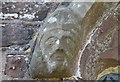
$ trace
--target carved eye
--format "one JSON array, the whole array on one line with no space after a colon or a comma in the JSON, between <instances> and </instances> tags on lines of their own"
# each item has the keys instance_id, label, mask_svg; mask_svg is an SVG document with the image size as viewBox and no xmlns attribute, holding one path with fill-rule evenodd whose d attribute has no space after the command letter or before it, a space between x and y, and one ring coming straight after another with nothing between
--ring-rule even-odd
<instances>
[{"instance_id":1,"label":"carved eye","mask_svg":"<svg viewBox=\"0 0 120 82\"><path fill-rule=\"evenodd\" d=\"M73 43L71 39L70 38L66 38L66 43L68 44Z\"/></svg>"},{"instance_id":2,"label":"carved eye","mask_svg":"<svg viewBox=\"0 0 120 82\"><path fill-rule=\"evenodd\" d=\"M74 44L74 40L69 36L66 36L64 37L67 44L72 44L70 43Z\"/></svg>"},{"instance_id":3,"label":"carved eye","mask_svg":"<svg viewBox=\"0 0 120 82\"><path fill-rule=\"evenodd\" d=\"M74 41L71 37L66 37L65 40L66 45L70 47L68 48L74 50L76 45Z\"/></svg>"},{"instance_id":4,"label":"carved eye","mask_svg":"<svg viewBox=\"0 0 120 82\"><path fill-rule=\"evenodd\" d=\"M57 40L55 37L51 37L49 38L45 41L45 45L49 46L53 46Z\"/></svg>"}]
</instances>

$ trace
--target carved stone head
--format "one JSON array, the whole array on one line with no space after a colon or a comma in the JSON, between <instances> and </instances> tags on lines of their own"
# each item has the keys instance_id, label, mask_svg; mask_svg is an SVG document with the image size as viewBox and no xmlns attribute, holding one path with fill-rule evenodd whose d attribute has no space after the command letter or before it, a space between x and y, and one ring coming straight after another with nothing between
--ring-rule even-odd
<instances>
[{"instance_id":1,"label":"carved stone head","mask_svg":"<svg viewBox=\"0 0 120 82\"><path fill-rule=\"evenodd\" d=\"M76 15L72 12L72 10L65 8L61 8L57 10L47 19L46 20L43 26L39 31L39 33L35 47L34 54L33 52L33 57L32 57L29 69L29 72L33 79L34 78L40 79L45 78L60 78L69 77L73 75L75 69L76 63L78 59L78 52L79 52L82 35L80 34L83 34L82 28L79 26L79 22Z\"/></svg>"}]
</instances>

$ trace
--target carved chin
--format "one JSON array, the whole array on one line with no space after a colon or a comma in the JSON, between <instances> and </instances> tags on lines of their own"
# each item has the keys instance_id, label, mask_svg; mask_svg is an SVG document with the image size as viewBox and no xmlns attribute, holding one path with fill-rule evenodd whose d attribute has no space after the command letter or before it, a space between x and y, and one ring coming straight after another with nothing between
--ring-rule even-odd
<instances>
[{"instance_id":1,"label":"carved chin","mask_svg":"<svg viewBox=\"0 0 120 82\"><path fill-rule=\"evenodd\" d=\"M60 57L57 57L53 58L50 60L48 65L52 67L53 68L57 68L58 69L62 67L62 68L67 66L68 64L66 63L68 63L65 58Z\"/></svg>"},{"instance_id":2,"label":"carved chin","mask_svg":"<svg viewBox=\"0 0 120 82\"><path fill-rule=\"evenodd\" d=\"M65 61L59 61L61 62L56 62L55 66L53 63L53 65L51 64L53 66L48 66L48 73L51 77L53 74L54 77L66 77L67 75L71 75L71 72L68 68L70 67L68 66L63 62ZM64 72L66 75L64 76Z\"/></svg>"},{"instance_id":3,"label":"carved chin","mask_svg":"<svg viewBox=\"0 0 120 82\"><path fill-rule=\"evenodd\" d=\"M66 69L68 65L67 61L64 59L57 59L53 61L50 61L48 64L48 71L51 72L57 71L55 72L60 71L61 71Z\"/></svg>"}]
</instances>

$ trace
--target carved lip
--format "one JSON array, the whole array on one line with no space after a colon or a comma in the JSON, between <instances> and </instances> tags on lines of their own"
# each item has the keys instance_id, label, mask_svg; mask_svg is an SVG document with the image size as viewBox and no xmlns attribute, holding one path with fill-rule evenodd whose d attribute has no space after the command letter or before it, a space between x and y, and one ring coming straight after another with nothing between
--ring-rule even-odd
<instances>
[{"instance_id":1,"label":"carved lip","mask_svg":"<svg viewBox=\"0 0 120 82\"><path fill-rule=\"evenodd\" d=\"M64 61L64 59L65 53L61 51L56 51L51 55L50 59L51 58L57 61Z\"/></svg>"},{"instance_id":2,"label":"carved lip","mask_svg":"<svg viewBox=\"0 0 120 82\"><path fill-rule=\"evenodd\" d=\"M60 61L64 61L64 58L63 58L59 56L58 57L57 55L56 60Z\"/></svg>"}]
</instances>

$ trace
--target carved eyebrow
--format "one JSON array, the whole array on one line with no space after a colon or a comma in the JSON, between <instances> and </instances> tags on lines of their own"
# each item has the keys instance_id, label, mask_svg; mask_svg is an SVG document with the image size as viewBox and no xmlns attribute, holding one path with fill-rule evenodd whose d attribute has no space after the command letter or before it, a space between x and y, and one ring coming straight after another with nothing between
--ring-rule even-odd
<instances>
[{"instance_id":1,"label":"carved eyebrow","mask_svg":"<svg viewBox=\"0 0 120 82\"><path fill-rule=\"evenodd\" d=\"M75 42L73 43L77 43L75 39L78 39L78 36L76 36L76 33L71 30L64 30L70 32L70 34L65 35L70 38Z\"/></svg>"},{"instance_id":2,"label":"carved eyebrow","mask_svg":"<svg viewBox=\"0 0 120 82\"><path fill-rule=\"evenodd\" d=\"M64 24L63 27L65 28L61 28L65 31L68 31L72 33L72 35L76 35L73 37L78 37L76 38L80 39L79 35L81 31L80 30L81 28L77 26L75 28L73 24ZM67 25L67 26L66 27L66 25Z\"/></svg>"},{"instance_id":3,"label":"carved eyebrow","mask_svg":"<svg viewBox=\"0 0 120 82\"><path fill-rule=\"evenodd\" d=\"M73 29L75 32L72 31L72 30L69 29L54 28L54 29L49 29L48 31L46 31L45 33L44 32L42 36L41 39L46 36L45 35L46 35L46 32L47 34L53 32L53 31L63 30L65 34L64 36L67 36L68 37L68 36L72 39L73 42L75 43L78 43L75 41L75 38L77 38L79 35L77 35L77 32L78 30ZM52 37L57 38L55 35L54 36L53 35L49 37L46 37L45 43L48 39L52 38ZM41 40L40 40L41 43ZM69 34L70 33L70 34ZM75 35L75 36L74 35ZM76 36L77 35L77 36Z\"/></svg>"},{"instance_id":4,"label":"carved eyebrow","mask_svg":"<svg viewBox=\"0 0 120 82\"><path fill-rule=\"evenodd\" d=\"M58 38L54 36L52 36L48 37L45 41L45 42L52 38Z\"/></svg>"},{"instance_id":5,"label":"carved eyebrow","mask_svg":"<svg viewBox=\"0 0 120 82\"><path fill-rule=\"evenodd\" d=\"M46 34L46 33L50 33L53 29L51 29L45 32L41 35L41 40L40 38L39 45L41 42L43 37L44 38ZM46 36L47 40L52 37L56 37L52 35L53 36L47 37ZM54 30L57 30L58 28L57 29L55 28ZM45 41L46 43L46 40Z\"/></svg>"},{"instance_id":6,"label":"carved eyebrow","mask_svg":"<svg viewBox=\"0 0 120 82\"><path fill-rule=\"evenodd\" d=\"M63 37L67 39L73 40L72 41L75 45L76 43L76 42L72 37L74 36L68 35L64 35Z\"/></svg>"}]
</instances>

